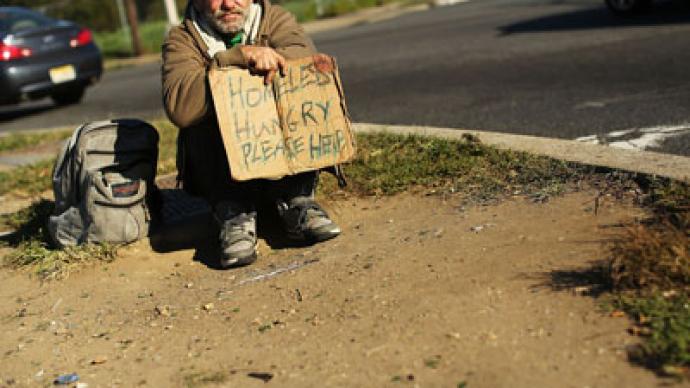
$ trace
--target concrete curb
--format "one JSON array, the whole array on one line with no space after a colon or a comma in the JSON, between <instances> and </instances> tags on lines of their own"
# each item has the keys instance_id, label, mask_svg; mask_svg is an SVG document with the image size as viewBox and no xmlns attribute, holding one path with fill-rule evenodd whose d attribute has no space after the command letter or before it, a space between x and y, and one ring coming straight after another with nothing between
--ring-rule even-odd
<instances>
[{"instance_id":1,"label":"concrete curb","mask_svg":"<svg viewBox=\"0 0 690 388\"><path fill-rule=\"evenodd\" d=\"M655 152L626 150L568 140L474 130L417 126L404 126L363 123L353 123L354 132L363 133L388 132L399 134L412 134L437 137L449 139L461 139L463 135L468 134L476 136L484 143L502 149L526 152L574 162L660 176L690 182L690 158L676 155L663 154ZM37 161L54 157L57 152L57 147L48 149L19 151L0 154L0 170L8 170L19 166L33 163Z\"/></svg>"},{"instance_id":2,"label":"concrete curb","mask_svg":"<svg viewBox=\"0 0 690 388\"><path fill-rule=\"evenodd\" d=\"M681 156L664 154L646 151L635 151L612 148L606 146L583 143L570 140L557 139L483 131L419 126L403 126L357 123L352 125L356 133L364 133L389 132L399 134L412 134L439 137L449 139L461 139L463 135L470 134L478 137L483 143L502 149L526 152L568 161L654 175L671 178L682 181L690 182L690 158Z\"/></svg>"}]
</instances>

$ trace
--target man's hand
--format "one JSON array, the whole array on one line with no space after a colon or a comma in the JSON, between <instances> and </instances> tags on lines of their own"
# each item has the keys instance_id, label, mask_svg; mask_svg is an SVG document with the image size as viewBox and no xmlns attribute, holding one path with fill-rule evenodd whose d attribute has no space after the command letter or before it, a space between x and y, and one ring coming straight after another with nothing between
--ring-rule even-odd
<instances>
[{"instance_id":1,"label":"man's hand","mask_svg":"<svg viewBox=\"0 0 690 388\"><path fill-rule=\"evenodd\" d=\"M265 73L265 84L270 84L278 71L282 74L284 74L284 69L286 65L286 61L284 57L279 54L273 49L268 47L254 46L241 46L240 49L248 64L250 69L261 73Z\"/></svg>"}]
</instances>

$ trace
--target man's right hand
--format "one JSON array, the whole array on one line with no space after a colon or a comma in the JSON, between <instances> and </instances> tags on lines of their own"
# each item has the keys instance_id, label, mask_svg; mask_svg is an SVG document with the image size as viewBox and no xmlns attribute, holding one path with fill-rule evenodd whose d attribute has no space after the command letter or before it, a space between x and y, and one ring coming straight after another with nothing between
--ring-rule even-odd
<instances>
[{"instance_id":1,"label":"man's right hand","mask_svg":"<svg viewBox=\"0 0 690 388\"><path fill-rule=\"evenodd\" d=\"M265 84L270 84L275 76L276 72L279 71L284 75L284 69L286 65L286 61L284 57L279 54L273 49L269 47L255 46L246 45L248 46L241 46L240 49L248 64L250 69L261 73L265 73Z\"/></svg>"}]
</instances>

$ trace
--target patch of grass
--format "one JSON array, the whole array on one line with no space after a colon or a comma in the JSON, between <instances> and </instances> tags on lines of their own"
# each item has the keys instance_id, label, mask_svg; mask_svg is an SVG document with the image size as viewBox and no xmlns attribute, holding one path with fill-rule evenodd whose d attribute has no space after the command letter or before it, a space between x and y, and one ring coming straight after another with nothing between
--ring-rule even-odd
<instances>
[{"instance_id":1,"label":"patch of grass","mask_svg":"<svg viewBox=\"0 0 690 388\"><path fill-rule=\"evenodd\" d=\"M0 216L0 225L15 230L15 233L3 238L2 242L15 248L2 258L1 265L12 268L28 268L42 280L63 278L69 275L70 271L86 263L103 262L113 261L116 257L119 246L112 244L89 244L61 249L54 249L50 247L49 240L46 228L48 218L52 212L54 205L52 201L42 200L16 213Z\"/></svg>"},{"instance_id":2,"label":"patch of grass","mask_svg":"<svg viewBox=\"0 0 690 388\"><path fill-rule=\"evenodd\" d=\"M51 176L54 160L46 160L31 165L23 166L7 171L0 171L0 195L11 193L20 196L32 196L47 190L51 187Z\"/></svg>"},{"instance_id":3,"label":"patch of grass","mask_svg":"<svg viewBox=\"0 0 690 388\"><path fill-rule=\"evenodd\" d=\"M48 236L45 233L45 226L49 216L53 210L54 206L54 202L46 200L41 200L34 203L30 206L14 213L0 215L0 230L13 230L16 232L6 241L12 245L16 245L23 241L33 239L44 239Z\"/></svg>"},{"instance_id":4,"label":"patch of grass","mask_svg":"<svg viewBox=\"0 0 690 388\"><path fill-rule=\"evenodd\" d=\"M55 250L48 248L47 244L37 239L33 239L22 242L11 252L3 258L3 265L15 268L30 268L42 280L63 278L69 275L71 269L86 263L101 262L111 262L116 258L118 246L111 244L86 244L75 247L70 247L60 250Z\"/></svg>"},{"instance_id":5,"label":"patch of grass","mask_svg":"<svg viewBox=\"0 0 690 388\"><path fill-rule=\"evenodd\" d=\"M647 194L643 202L652 211L652 217L639 224L629 228L623 237L611 245L608 278L614 291L614 307L626 312L637 325L634 332L643 336L642 344L630 352L630 359L650 367L663 374L689 375L690 359L690 185L683 182L651 178L639 182Z\"/></svg>"},{"instance_id":6,"label":"patch of grass","mask_svg":"<svg viewBox=\"0 0 690 388\"><path fill-rule=\"evenodd\" d=\"M634 290L645 293L668 290L673 290L686 292L690 291L690 229L690 214L678 215L678 225L666 219L650 224L641 224L629 229L625 237L614 243L611 249L611 283L618 290Z\"/></svg>"},{"instance_id":7,"label":"patch of grass","mask_svg":"<svg viewBox=\"0 0 690 388\"><path fill-rule=\"evenodd\" d=\"M42 133L13 133L9 135L0 137L0 152L15 151L29 148L66 139L71 135L72 130L62 130L58 131L54 131Z\"/></svg>"},{"instance_id":8,"label":"patch of grass","mask_svg":"<svg viewBox=\"0 0 690 388\"><path fill-rule=\"evenodd\" d=\"M621 296L615 301L616 307L628 313L635 321L639 332L645 336L644 342L630 353L632 360L667 373L677 374L681 370L678 366L690 367L690 302L687 294L676 295L665 297L659 293L648 297Z\"/></svg>"},{"instance_id":9,"label":"patch of grass","mask_svg":"<svg viewBox=\"0 0 690 388\"><path fill-rule=\"evenodd\" d=\"M221 384L227 381L228 377L227 373L219 371L220 372L197 372L188 374L183 377L183 379L185 386L190 388L204 385L217 384Z\"/></svg>"},{"instance_id":10,"label":"patch of grass","mask_svg":"<svg viewBox=\"0 0 690 388\"><path fill-rule=\"evenodd\" d=\"M470 135L459 141L420 136L379 133L375 134L361 134L357 135L358 153L354 162L345 166L344 170L350 186L348 190L361 195L387 195L399 193L415 186L421 186L462 193L479 202L491 201L500 195L517 193L531 195L542 200L552 195L561 193L568 182L579 180L592 171L592 169L570 163L520 152L504 151L482 144ZM337 189L332 181L324 185L324 191L329 194Z\"/></svg>"}]
</instances>

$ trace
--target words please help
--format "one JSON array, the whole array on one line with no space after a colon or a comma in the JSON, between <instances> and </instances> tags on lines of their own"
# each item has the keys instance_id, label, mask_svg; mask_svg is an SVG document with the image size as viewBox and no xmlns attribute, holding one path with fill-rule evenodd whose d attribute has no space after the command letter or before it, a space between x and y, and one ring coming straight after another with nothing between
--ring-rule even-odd
<instances>
[{"instance_id":1,"label":"words please help","mask_svg":"<svg viewBox=\"0 0 690 388\"><path fill-rule=\"evenodd\" d=\"M246 69L232 68L213 68L209 74L209 81L219 125L233 179L241 181L259 178L277 178L336 165L353 160L355 153L355 143L337 67L333 58L323 55L288 61L283 76L276 75L271 85L264 85L264 76L252 75Z\"/></svg>"}]
</instances>

